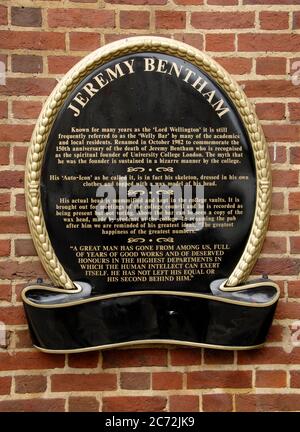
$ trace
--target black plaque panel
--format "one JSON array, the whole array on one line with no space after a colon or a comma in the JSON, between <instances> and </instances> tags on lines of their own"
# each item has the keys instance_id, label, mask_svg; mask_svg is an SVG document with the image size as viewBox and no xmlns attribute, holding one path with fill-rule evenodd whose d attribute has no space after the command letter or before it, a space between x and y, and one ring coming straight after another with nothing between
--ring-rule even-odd
<instances>
[{"instance_id":1,"label":"black plaque panel","mask_svg":"<svg viewBox=\"0 0 300 432\"><path fill-rule=\"evenodd\" d=\"M209 286L211 281L228 277L241 257L249 236L254 216L256 197L256 177L254 157L247 133L234 105L213 79L193 65L179 58L164 54L144 52L119 58L96 69L81 82L67 98L53 125L44 155L41 177L41 197L46 226L52 245L59 260L72 280L88 282L93 286L93 294L102 294L148 290L192 292L210 292ZM96 202L97 186L104 183L116 183L117 176L127 176L128 188L133 184L145 184L149 192L151 184L204 184L205 212L205 228L191 232L184 231L182 222L173 229L159 227L160 220L149 223L135 222L121 233L120 221L105 221L107 227L103 233L104 222L95 221L95 208L90 205ZM197 77L207 84L200 95L195 82ZM218 103L221 99L227 112L223 113ZM83 89L91 82L90 93ZM144 276L137 269L145 269ZM115 75L108 73L108 69L114 71Z\"/></svg>"},{"instance_id":2,"label":"black plaque panel","mask_svg":"<svg viewBox=\"0 0 300 432\"><path fill-rule=\"evenodd\" d=\"M266 144L258 121L246 97L226 72L205 54L174 41L151 37L136 37L97 50L73 68L61 81L46 102L34 132L27 160L26 195L30 229L41 260L56 287L41 283L29 285L22 294L33 342L39 349L49 352L77 352L115 346L144 343L172 343L226 349L244 349L255 348L263 344L272 320L279 295L279 288L267 278L246 281L257 258L267 229L271 195L270 169Z\"/></svg>"}]
</instances>

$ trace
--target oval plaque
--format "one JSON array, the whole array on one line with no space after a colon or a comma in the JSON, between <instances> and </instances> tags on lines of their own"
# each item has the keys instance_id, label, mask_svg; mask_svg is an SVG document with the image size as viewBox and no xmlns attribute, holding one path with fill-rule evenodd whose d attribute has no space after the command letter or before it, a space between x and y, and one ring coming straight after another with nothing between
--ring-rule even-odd
<instances>
[{"instance_id":1,"label":"oval plaque","mask_svg":"<svg viewBox=\"0 0 300 432\"><path fill-rule=\"evenodd\" d=\"M52 335L48 341L35 343L39 348L54 350L78 350L138 341L153 340L221 346L238 346L240 338L235 335L224 341L217 330L208 328L207 308L224 306L230 321L216 324L224 329L234 317L237 306L250 308L252 321L265 327L278 296L275 284L259 282L243 285L250 273L260 251L267 228L271 194L270 169L266 143L255 113L243 92L222 67L203 53L184 44L163 38L138 37L111 44L96 51L81 61L62 79L46 102L35 129L27 160L26 195L30 229L40 258L51 279L60 289L48 288L43 292L39 286L27 288L23 296L26 307L47 310L47 314L58 308L65 318L80 313L77 309L96 309L94 320L108 336L105 340L98 336L90 341L72 341L64 347ZM210 339L195 334L195 329L187 320L196 318L200 310L205 314L197 324L212 334ZM136 316L140 327L136 332L115 336L116 329L132 326L128 315ZM153 319L165 314L174 321L153 325ZM258 345L266 333L261 332L261 339L249 339L247 346ZM118 319L103 323L108 311ZM71 333L65 322L64 328L56 331Z\"/></svg>"}]
</instances>

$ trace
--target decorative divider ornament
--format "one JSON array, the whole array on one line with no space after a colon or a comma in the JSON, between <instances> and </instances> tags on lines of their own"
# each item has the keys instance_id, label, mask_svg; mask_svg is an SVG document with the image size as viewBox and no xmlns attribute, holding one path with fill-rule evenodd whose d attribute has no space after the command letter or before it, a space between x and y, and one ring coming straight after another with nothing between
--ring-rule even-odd
<instances>
[{"instance_id":1,"label":"decorative divider ornament","mask_svg":"<svg viewBox=\"0 0 300 432\"><path fill-rule=\"evenodd\" d=\"M264 342L280 294L277 285L267 279L246 282L259 255L267 229L271 202L271 175L267 147L259 121L245 94L225 70L207 55L183 43L159 37L134 37L113 43L96 50L73 67L58 84L47 100L37 122L28 153L26 173L26 206L31 234L40 259L56 288L37 284L27 287L23 292L23 300L34 344L37 348L51 352L75 352L111 346L152 342L207 346L225 349L245 349L260 346ZM204 215L203 228L191 233L184 232L182 222L174 221L168 232L158 228L158 221L131 221L127 232L118 230L119 222L110 219L98 222L90 216L97 190L94 184L113 186L125 173L133 186L139 181L144 185L164 183L195 187L201 184L200 176L216 180L204 182ZM97 252L99 258L92 270L82 262ZM148 254L145 262L134 245L143 243ZM135 253L134 263L121 257L121 250ZM147 275L146 279L138 278L139 262ZM186 270L185 264L195 264L195 272ZM156 274L147 267L151 257ZM84 211L77 202L89 203ZM80 249L94 251L81 256ZM98 145L100 149L89 152L82 149L94 148ZM188 178L187 184L180 183L179 178ZM188 147L190 151L190 159L185 159ZM104 225L110 224L108 235ZM170 249L163 249L162 245L170 245ZM167 259L163 252L172 254ZM106 137L96 140L95 135ZM212 215L208 222L209 207ZM115 250L114 259L108 260ZM73 148L81 149L73 154ZM225 209L221 216L219 208ZM215 147L223 150L214 152Z\"/></svg>"}]
</instances>

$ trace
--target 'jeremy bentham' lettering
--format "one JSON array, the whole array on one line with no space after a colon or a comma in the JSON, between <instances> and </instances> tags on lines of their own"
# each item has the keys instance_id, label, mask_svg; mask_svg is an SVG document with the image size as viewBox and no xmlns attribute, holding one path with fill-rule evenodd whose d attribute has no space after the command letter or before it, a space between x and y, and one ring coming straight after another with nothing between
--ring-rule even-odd
<instances>
[{"instance_id":1,"label":"'jeremy bentham' lettering","mask_svg":"<svg viewBox=\"0 0 300 432\"><path fill-rule=\"evenodd\" d=\"M150 72L172 75L191 86L206 99L208 103L212 106L219 118L229 112L230 108L225 104L224 99L216 97L216 91L210 88L209 83L201 76L189 68L171 61L149 57L142 58L143 63L143 70L146 74ZM68 106L73 112L74 117L78 117L83 109L88 103L100 90L116 80L131 74L135 73L135 65L136 59L118 62L114 67L106 68L103 73L95 75L92 80L85 84L82 88L76 95Z\"/></svg>"}]
</instances>

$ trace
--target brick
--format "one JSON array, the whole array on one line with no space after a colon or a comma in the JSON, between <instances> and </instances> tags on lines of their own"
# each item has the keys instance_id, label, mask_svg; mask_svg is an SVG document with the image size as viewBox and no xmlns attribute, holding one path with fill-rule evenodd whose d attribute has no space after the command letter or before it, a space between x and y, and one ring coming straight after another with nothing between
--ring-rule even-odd
<instances>
[{"instance_id":1,"label":"brick","mask_svg":"<svg viewBox=\"0 0 300 432\"><path fill-rule=\"evenodd\" d=\"M11 247L10 244L10 240L4 240L0 239L0 257L2 257L9 256L10 254Z\"/></svg>"},{"instance_id":2,"label":"brick","mask_svg":"<svg viewBox=\"0 0 300 432\"><path fill-rule=\"evenodd\" d=\"M283 333L284 327L280 325L277 325L273 324L270 329L267 338L268 342L282 342L283 337Z\"/></svg>"},{"instance_id":3,"label":"brick","mask_svg":"<svg viewBox=\"0 0 300 432\"><path fill-rule=\"evenodd\" d=\"M286 73L286 59L281 57L261 57L256 59L256 73L260 75L285 75Z\"/></svg>"},{"instance_id":4,"label":"brick","mask_svg":"<svg viewBox=\"0 0 300 432\"><path fill-rule=\"evenodd\" d=\"M260 25L261 29L268 30L281 30L288 29L289 27L289 16L288 12L263 11L259 13L259 15Z\"/></svg>"},{"instance_id":5,"label":"brick","mask_svg":"<svg viewBox=\"0 0 300 432\"><path fill-rule=\"evenodd\" d=\"M300 252L300 237L290 237L290 250L292 254L299 254Z\"/></svg>"},{"instance_id":6,"label":"brick","mask_svg":"<svg viewBox=\"0 0 300 432\"><path fill-rule=\"evenodd\" d=\"M274 187L297 187L298 185L298 181L299 175L298 171L290 170L273 170L272 173L272 182Z\"/></svg>"},{"instance_id":7,"label":"brick","mask_svg":"<svg viewBox=\"0 0 300 432\"><path fill-rule=\"evenodd\" d=\"M16 283L14 291L16 302L22 302L22 293L25 287L26 288L28 285L28 283Z\"/></svg>"},{"instance_id":8,"label":"brick","mask_svg":"<svg viewBox=\"0 0 300 432\"><path fill-rule=\"evenodd\" d=\"M8 55L4 54L1 54L0 52L0 61L4 64L5 70L7 70L8 60Z\"/></svg>"},{"instance_id":9,"label":"brick","mask_svg":"<svg viewBox=\"0 0 300 432\"><path fill-rule=\"evenodd\" d=\"M191 24L194 28L201 29L224 29L245 28L249 28L254 27L255 12L223 12L193 12L191 16Z\"/></svg>"},{"instance_id":10,"label":"brick","mask_svg":"<svg viewBox=\"0 0 300 432\"><path fill-rule=\"evenodd\" d=\"M297 231L299 228L299 217L295 215L272 215L270 219L270 223L269 228L270 231Z\"/></svg>"},{"instance_id":11,"label":"brick","mask_svg":"<svg viewBox=\"0 0 300 432\"><path fill-rule=\"evenodd\" d=\"M18 49L41 50L65 50L65 34L57 32L52 32L26 31L22 31L0 30L0 48L9 49Z\"/></svg>"},{"instance_id":12,"label":"brick","mask_svg":"<svg viewBox=\"0 0 300 432\"><path fill-rule=\"evenodd\" d=\"M8 105L6 101L0 101L0 119L7 119L8 113Z\"/></svg>"},{"instance_id":13,"label":"brick","mask_svg":"<svg viewBox=\"0 0 300 432\"><path fill-rule=\"evenodd\" d=\"M285 108L284 104L280 103L272 102L268 102L270 103L256 103L255 106L256 111L257 115L260 120L281 120L285 118Z\"/></svg>"},{"instance_id":14,"label":"brick","mask_svg":"<svg viewBox=\"0 0 300 432\"><path fill-rule=\"evenodd\" d=\"M24 330L16 330L16 347L17 349L32 348L32 342L30 334L28 329Z\"/></svg>"},{"instance_id":15,"label":"brick","mask_svg":"<svg viewBox=\"0 0 300 432\"><path fill-rule=\"evenodd\" d=\"M25 203L25 195L23 194L17 194L16 197L16 210L19 211L25 211L26 208Z\"/></svg>"},{"instance_id":16,"label":"brick","mask_svg":"<svg viewBox=\"0 0 300 432\"><path fill-rule=\"evenodd\" d=\"M299 319L300 315L300 303L293 301L288 301L280 300L277 306L275 315L276 319L280 320L287 319L292 319L296 320Z\"/></svg>"},{"instance_id":17,"label":"brick","mask_svg":"<svg viewBox=\"0 0 300 432\"><path fill-rule=\"evenodd\" d=\"M296 142L299 140L300 132L300 125L298 126L294 125L264 125L263 130L265 134L267 140L271 142ZM292 162L290 163L294 163L296 162Z\"/></svg>"},{"instance_id":18,"label":"brick","mask_svg":"<svg viewBox=\"0 0 300 432\"><path fill-rule=\"evenodd\" d=\"M51 388L53 392L81 391L96 391L115 390L117 387L117 379L116 374L106 373L98 373L96 374L74 374L52 375L51 378Z\"/></svg>"},{"instance_id":19,"label":"brick","mask_svg":"<svg viewBox=\"0 0 300 432\"><path fill-rule=\"evenodd\" d=\"M300 120L300 103L289 103L288 106L290 116L290 120L295 121Z\"/></svg>"},{"instance_id":20,"label":"brick","mask_svg":"<svg viewBox=\"0 0 300 432\"><path fill-rule=\"evenodd\" d=\"M63 412L65 405L65 399L58 399L54 398L50 399L34 398L36 399L23 399L17 400L19 399L12 400L0 401L0 412Z\"/></svg>"},{"instance_id":21,"label":"brick","mask_svg":"<svg viewBox=\"0 0 300 432\"><path fill-rule=\"evenodd\" d=\"M7 25L8 21L8 15L7 11L8 9L4 5L0 5L0 25Z\"/></svg>"},{"instance_id":22,"label":"brick","mask_svg":"<svg viewBox=\"0 0 300 432\"><path fill-rule=\"evenodd\" d=\"M120 385L122 389L133 390L143 390L150 389L150 373L138 372L122 372L120 375Z\"/></svg>"},{"instance_id":23,"label":"brick","mask_svg":"<svg viewBox=\"0 0 300 432\"><path fill-rule=\"evenodd\" d=\"M65 361L64 355L59 354L54 356L50 354L47 354L35 351L36 352L19 352L10 354L6 352L0 353L0 368L2 371L17 370L39 370L46 369L63 368Z\"/></svg>"},{"instance_id":24,"label":"brick","mask_svg":"<svg viewBox=\"0 0 300 432\"><path fill-rule=\"evenodd\" d=\"M16 261L8 260L4 262L0 261L0 271L3 278L8 279L19 279L17 278L26 279L29 281L34 281L38 278L42 278L47 279L47 276L40 262L38 261L31 261L33 262L28 261L22 263ZM1 219L0 222L1 224Z\"/></svg>"},{"instance_id":25,"label":"brick","mask_svg":"<svg viewBox=\"0 0 300 432\"><path fill-rule=\"evenodd\" d=\"M285 281L283 280L278 280L275 275L274 279L272 276L272 279L278 286L280 293L280 297L283 298L285 297Z\"/></svg>"},{"instance_id":26,"label":"brick","mask_svg":"<svg viewBox=\"0 0 300 432\"><path fill-rule=\"evenodd\" d=\"M184 29L186 24L186 16L185 12L173 11L155 11L155 27L159 29Z\"/></svg>"},{"instance_id":27,"label":"brick","mask_svg":"<svg viewBox=\"0 0 300 432\"><path fill-rule=\"evenodd\" d=\"M28 147L25 147L17 146L13 148L13 160L15 165L25 165L26 161L27 154L28 150Z\"/></svg>"},{"instance_id":28,"label":"brick","mask_svg":"<svg viewBox=\"0 0 300 432\"><path fill-rule=\"evenodd\" d=\"M160 412L165 410L167 401L166 397L156 396L134 396L130 397L124 396L118 397L103 397L103 412Z\"/></svg>"},{"instance_id":29,"label":"brick","mask_svg":"<svg viewBox=\"0 0 300 432\"><path fill-rule=\"evenodd\" d=\"M151 349L145 348L137 348L139 349L121 350L112 350L103 352L103 368L137 367L156 366L167 366L167 350L155 348Z\"/></svg>"},{"instance_id":30,"label":"brick","mask_svg":"<svg viewBox=\"0 0 300 432\"><path fill-rule=\"evenodd\" d=\"M263 246L261 253L268 254L282 254L286 253L287 249L286 238L282 237L266 237Z\"/></svg>"},{"instance_id":31,"label":"brick","mask_svg":"<svg viewBox=\"0 0 300 432\"><path fill-rule=\"evenodd\" d=\"M290 371L290 386L293 388L300 388L300 372L298 371Z\"/></svg>"},{"instance_id":32,"label":"brick","mask_svg":"<svg viewBox=\"0 0 300 432\"><path fill-rule=\"evenodd\" d=\"M208 412L232 412L233 410L233 405L232 396L229 394L204 394L203 397L203 411Z\"/></svg>"},{"instance_id":33,"label":"brick","mask_svg":"<svg viewBox=\"0 0 300 432\"><path fill-rule=\"evenodd\" d=\"M11 12L11 21L12 25L26 27L40 27L42 23L42 17L41 10L40 8L18 7L12 7Z\"/></svg>"},{"instance_id":34,"label":"brick","mask_svg":"<svg viewBox=\"0 0 300 432\"><path fill-rule=\"evenodd\" d=\"M253 270L253 274L262 274L279 275L295 275L299 273L300 269L300 260L296 259L286 258L259 258L255 265Z\"/></svg>"},{"instance_id":35,"label":"brick","mask_svg":"<svg viewBox=\"0 0 300 432\"><path fill-rule=\"evenodd\" d=\"M25 95L26 96L48 96L51 92L57 83L56 79L48 78L39 78L36 77L32 78L7 78L5 86L0 86L0 95L17 96ZM25 126L28 128L33 126L24 125L18 125L18 127L22 126L24 128ZM8 126L13 126L11 125L5 125ZM5 126L4 124L0 126Z\"/></svg>"},{"instance_id":36,"label":"brick","mask_svg":"<svg viewBox=\"0 0 300 432\"><path fill-rule=\"evenodd\" d=\"M282 33L278 34L274 33L267 33L269 34L261 33L252 34L244 33L238 35L238 50L248 52L287 52L298 52L300 41L300 34Z\"/></svg>"},{"instance_id":37,"label":"brick","mask_svg":"<svg viewBox=\"0 0 300 432\"><path fill-rule=\"evenodd\" d=\"M175 33L174 35L174 39L185 43L190 45L198 49L203 50L204 46L204 39L202 34L197 33L197 34L192 33L188 33L184 32L186 33Z\"/></svg>"},{"instance_id":38,"label":"brick","mask_svg":"<svg viewBox=\"0 0 300 432\"><path fill-rule=\"evenodd\" d=\"M199 410L199 398L198 396L190 395L171 395L169 398L169 408L170 412L198 412Z\"/></svg>"},{"instance_id":39,"label":"brick","mask_svg":"<svg viewBox=\"0 0 300 432\"><path fill-rule=\"evenodd\" d=\"M18 256L35 256L38 254L37 253L32 240L30 239L16 239L15 242L15 255Z\"/></svg>"},{"instance_id":40,"label":"brick","mask_svg":"<svg viewBox=\"0 0 300 432\"><path fill-rule=\"evenodd\" d=\"M47 385L47 379L45 376L39 375L26 375L22 376L16 376L15 379L15 392L24 394L29 393L42 393L46 391Z\"/></svg>"},{"instance_id":41,"label":"brick","mask_svg":"<svg viewBox=\"0 0 300 432\"><path fill-rule=\"evenodd\" d=\"M285 387L287 382L287 379L286 372L281 370L276 371L272 370L257 370L256 373L256 379L255 384L257 387L268 388L276 388Z\"/></svg>"},{"instance_id":42,"label":"brick","mask_svg":"<svg viewBox=\"0 0 300 432\"><path fill-rule=\"evenodd\" d=\"M269 152L270 160L272 164L282 164L286 162L287 162L287 149L285 146L276 144L270 145L269 146ZM282 182L280 179L276 179L280 182ZM290 173L290 170L285 172ZM290 181L290 178L288 178L287 181Z\"/></svg>"},{"instance_id":43,"label":"brick","mask_svg":"<svg viewBox=\"0 0 300 432\"><path fill-rule=\"evenodd\" d=\"M300 164L300 148L298 147L291 147L290 150L290 162L293 164Z\"/></svg>"},{"instance_id":44,"label":"brick","mask_svg":"<svg viewBox=\"0 0 300 432\"><path fill-rule=\"evenodd\" d=\"M12 105L13 117L17 119L36 119L39 115L42 108L42 104L41 102L33 101L22 101L16 100L18 101L13 101Z\"/></svg>"},{"instance_id":45,"label":"brick","mask_svg":"<svg viewBox=\"0 0 300 432\"><path fill-rule=\"evenodd\" d=\"M0 211L9 211L10 209L10 194L6 193L0 193Z\"/></svg>"},{"instance_id":46,"label":"brick","mask_svg":"<svg viewBox=\"0 0 300 432\"><path fill-rule=\"evenodd\" d=\"M203 5L204 1L205 0L174 0L174 3L180 5L187 5L185 6L192 5Z\"/></svg>"},{"instance_id":47,"label":"brick","mask_svg":"<svg viewBox=\"0 0 300 432\"><path fill-rule=\"evenodd\" d=\"M192 372L187 372L187 388L190 389L221 388L252 388L252 371L228 371L208 370L210 371Z\"/></svg>"},{"instance_id":48,"label":"brick","mask_svg":"<svg viewBox=\"0 0 300 432\"><path fill-rule=\"evenodd\" d=\"M111 34L107 33L109 34L104 34L105 45L106 44L111 43L122 39L134 36L136 36L137 35L133 33L127 34L117 34L115 33Z\"/></svg>"},{"instance_id":49,"label":"brick","mask_svg":"<svg viewBox=\"0 0 300 432\"><path fill-rule=\"evenodd\" d=\"M11 58L12 66L12 72L31 73L42 73L43 71L43 61L41 56L29 55L12 55L12 60Z\"/></svg>"},{"instance_id":50,"label":"brick","mask_svg":"<svg viewBox=\"0 0 300 432\"><path fill-rule=\"evenodd\" d=\"M232 364L234 360L234 355L233 351L213 350L209 349L205 349L204 352L204 363L207 364L221 364L219 365L226 364Z\"/></svg>"},{"instance_id":51,"label":"brick","mask_svg":"<svg viewBox=\"0 0 300 432\"><path fill-rule=\"evenodd\" d=\"M282 192L273 192L272 195L272 209L275 210L282 210L284 206L284 196Z\"/></svg>"},{"instance_id":52,"label":"brick","mask_svg":"<svg viewBox=\"0 0 300 432\"><path fill-rule=\"evenodd\" d=\"M11 301L11 295L12 289L10 284L0 284L0 301L4 301L9 302Z\"/></svg>"},{"instance_id":53,"label":"brick","mask_svg":"<svg viewBox=\"0 0 300 432\"><path fill-rule=\"evenodd\" d=\"M236 395L236 410L244 412L253 411L261 412L280 411L296 411L300 410L300 399L298 394L269 394L243 395L239 394L241 395Z\"/></svg>"},{"instance_id":54,"label":"brick","mask_svg":"<svg viewBox=\"0 0 300 432\"><path fill-rule=\"evenodd\" d=\"M6 395L10 394L11 384L12 380L11 377L0 377L0 395Z\"/></svg>"},{"instance_id":55,"label":"brick","mask_svg":"<svg viewBox=\"0 0 300 432\"><path fill-rule=\"evenodd\" d=\"M300 192L293 192L289 193L289 199L288 204L289 202L289 210L300 210Z\"/></svg>"},{"instance_id":56,"label":"brick","mask_svg":"<svg viewBox=\"0 0 300 432\"><path fill-rule=\"evenodd\" d=\"M0 187L3 188L19 188L24 186L24 172L22 171L17 171L3 170L1 174L0 181ZM0 218L0 222L2 219L5 223L5 219ZM15 221L14 217L10 220ZM17 222L21 219L16 219ZM0 232L2 232L1 228L0 227ZM1 130L1 126L0 124L0 128Z\"/></svg>"},{"instance_id":57,"label":"brick","mask_svg":"<svg viewBox=\"0 0 300 432\"><path fill-rule=\"evenodd\" d=\"M225 68L224 69L231 74L239 75L244 74L250 73L252 68L252 59L248 58L240 57L218 57L214 59Z\"/></svg>"},{"instance_id":58,"label":"brick","mask_svg":"<svg viewBox=\"0 0 300 432\"><path fill-rule=\"evenodd\" d=\"M300 281L298 280L294 280L296 281L288 281L288 292L289 298L299 298L300 296Z\"/></svg>"},{"instance_id":59,"label":"brick","mask_svg":"<svg viewBox=\"0 0 300 432\"><path fill-rule=\"evenodd\" d=\"M300 348L296 347L289 353L285 351L279 347L263 347L258 350L244 351L238 351L238 364L244 365L249 364L249 365L258 364L272 365L277 364L300 364Z\"/></svg>"},{"instance_id":60,"label":"brick","mask_svg":"<svg viewBox=\"0 0 300 432\"><path fill-rule=\"evenodd\" d=\"M300 29L300 15L299 11L295 11L293 14L293 29Z\"/></svg>"},{"instance_id":61,"label":"brick","mask_svg":"<svg viewBox=\"0 0 300 432\"><path fill-rule=\"evenodd\" d=\"M243 4L248 5L298 5L298 0L243 0Z\"/></svg>"},{"instance_id":62,"label":"brick","mask_svg":"<svg viewBox=\"0 0 300 432\"><path fill-rule=\"evenodd\" d=\"M8 325L19 325L26 324L26 321L25 314L23 306L11 306L7 307L0 307L0 321L4 322Z\"/></svg>"},{"instance_id":63,"label":"brick","mask_svg":"<svg viewBox=\"0 0 300 432\"><path fill-rule=\"evenodd\" d=\"M8 124L10 125L1 124L0 127L0 133L1 139L2 141L13 142L20 142L29 141L31 137L33 129L32 125L19 125Z\"/></svg>"},{"instance_id":64,"label":"brick","mask_svg":"<svg viewBox=\"0 0 300 432\"><path fill-rule=\"evenodd\" d=\"M7 146L0 146L0 165L7 165L9 164L9 160L10 148ZM0 124L0 128L1 130L1 126Z\"/></svg>"},{"instance_id":65,"label":"brick","mask_svg":"<svg viewBox=\"0 0 300 432\"><path fill-rule=\"evenodd\" d=\"M58 74L63 74L67 72L77 63L78 63L81 58L80 57L64 56L49 56L48 59L48 69L49 73ZM92 44L91 42L90 48L93 49ZM75 49L73 48L71 47L71 49Z\"/></svg>"},{"instance_id":66,"label":"brick","mask_svg":"<svg viewBox=\"0 0 300 432\"><path fill-rule=\"evenodd\" d=\"M75 397L75 396L69 398L69 412L98 412L99 410L99 401L94 397Z\"/></svg>"},{"instance_id":67,"label":"brick","mask_svg":"<svg viewBox=\"0 0 300 432\"><path fill-rule=\"evenodd\" d=\"M232 34L207 34L206 37L206 50L209 51L216 52L235 51L235 36Z\"/></svg>"},{"instance_id":68,"label":"brick","mask_svg":"<svg viewBox=\"0 0 300 432\"><path fill-rule=\"evenodd\" d=\"M253 80L241 81L240 84L244 85L244 90L248 97L285 97L295 97L300 96L300 87L294 86L290 80L278 79L269 79L265 80ZM290 125L283 125L282 128L286 128ZM292 127L296 130L298 128Z\"/></svg>"},{"instance_id":69,"label":"brick","mask_svg":"<svg viewBox=\"0 0 300 432\"><path fill-rule=\"evenodd\" d=\"M148 29L150 25L150 13L147 11L120 11L120 28L127 29Z\"/></svg>"},{"instance_id":70,"label":"brick","mask_svg":"<svg viewBox=\"0 0 300 432\"><path fill-rule=\"evenodd\" d=\"M210 5L216 5L229 6L236 5L238 4L238 0L207 0L207 4Z\"/></svg>"},{"instance_id":71,"label":"brick","mask_svg":"<svg viewBox=\"0 0 300 432\"><path fill-rule=\"evenodd\" d=\"M183 374L179 372L154 372L152 375L152 388L155 390L171 390L182 389L183 385Z\"/></svg>"},{"instance_id":72,"label":"brick","mask_svg":"<svg viewBox=\"0 0 300 432\"><path fill-rule=\"evenodd\" d=\"M48 9L48 26L54 28L58 27L85 28L113 28L115 25L115 15L114 11L110 10L80 9L82 8L66 9L61 8L57 9Z\"/></svg>"},{"instance_id":73,"label":"brick","mask_svg":"<svg viewBox=\"0 0 300 432\"><path fill-rule=\"evenodd\" d=\"M105 3L117 4L121 4L140 5L164 5L166 4L168 0L104 0L107 2Z\"/></svg>"},{"instance_id":74,"label":"brick","mask_svg":"<svg viewBox=\"0 0 300 432\"><path fill-rule=\"evenodd\" d=\"M98 366L99 360L99 353L98 351L95 351L91 352L81 353L80 355L74 354L69 354L68 357L68 363L69 367L74 368L95 368Z\"/></svg>"},{"instance_id":75,"label":"brick","mask_svg":"<svg viewBox=\"0 0 300 432\"><path fill-rule=\"evenodd\" d=\"M174 366L197 365L200 365L202 361L201 358L201 349L191 348L176 348L178 349L174 349L170 350L170 357L171 365Z\"/></svg>"},{"instance_id":76,"label":"brick","mask_svg":"<svg viewBox=\"0 0 300 432\"><path fill-rule=\"evenodd\" d=\"M100 38L98 33L84 32L71 32L69 37L70 39L70 49L74 51L85 51L83 50L90 51L99 48L100 44ZM54 56L52 58L52 68L54 68L54 62L58 60L58 64L63 62L64 60L70 63L66 57L61 57L61 60ZM74 62L71 66L72 66L76 63ZM72 64L72 59L71 62Z\"/></svg>"}]
</instances>

